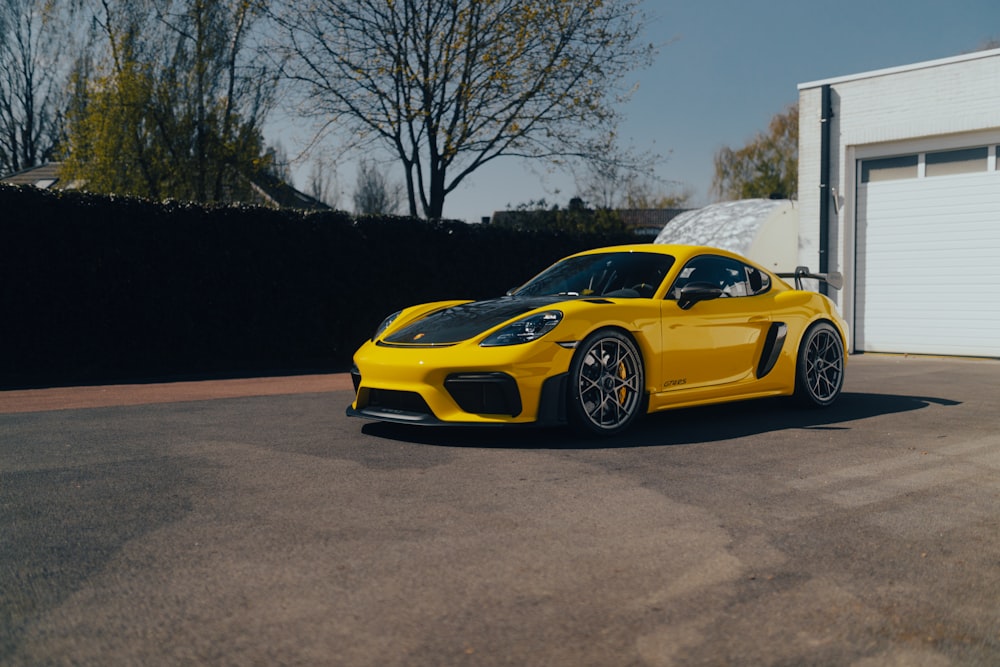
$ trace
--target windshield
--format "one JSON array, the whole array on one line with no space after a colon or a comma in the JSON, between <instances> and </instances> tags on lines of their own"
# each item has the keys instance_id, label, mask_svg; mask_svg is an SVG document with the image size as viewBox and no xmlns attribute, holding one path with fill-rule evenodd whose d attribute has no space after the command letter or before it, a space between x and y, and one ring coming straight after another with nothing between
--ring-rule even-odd
<instances>
[{"instance_id":1,"label":"windshield","mask_svg":"<svg viewBox=\"0 0 1000 667\"><path fill-rule=\"evenodd\" d=\"M513 293L517 296L531 296L554 295L623 297L627 298L652 297L674 262L673 256L656 253L632 252L613 252L568 258L550 267Z\"/></svg>"}]
</instances>

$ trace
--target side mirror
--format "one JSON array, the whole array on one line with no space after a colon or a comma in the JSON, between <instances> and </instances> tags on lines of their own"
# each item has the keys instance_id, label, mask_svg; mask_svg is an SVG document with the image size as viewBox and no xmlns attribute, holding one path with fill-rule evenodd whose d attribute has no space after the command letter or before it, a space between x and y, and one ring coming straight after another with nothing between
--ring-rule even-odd
<instances>
[{"instance_id":1,"label":"side mirror","mask_svg":"<svg viewBox=\"0 0 1000 667\"><path fill-rule=\"evenodd\" d=\"M678 299L678 306L683 310L689 309L697 302L716 299L722 296L723 290L719 287L710 283L698 282L694 282L686 284L681 290Z\"/></svg>"}]
</instances>

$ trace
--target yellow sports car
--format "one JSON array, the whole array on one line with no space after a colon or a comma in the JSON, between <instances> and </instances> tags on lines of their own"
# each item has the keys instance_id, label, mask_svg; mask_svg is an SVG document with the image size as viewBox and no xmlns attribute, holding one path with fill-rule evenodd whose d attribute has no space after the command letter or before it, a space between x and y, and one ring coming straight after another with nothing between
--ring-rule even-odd
<instances>
[{"instance_id":1,"label":"yellow sports car","mask_svg":"<svg viewBox=\"0 0 1000 667\"><path fill-rule=\"evenodd\" d=\"M847 326L828 297L802 288L802 278L822 280L839 289L840 274L812 274L803 266L788 274L775 274L734 253L708 247L638 244L592 250L564 258L506 296L486 301L445 301L409 307L387 317L355 354L352 375L357 395L347 414L375 420L431 425L568 424L587 434L610 435L624 431L639 415L668 409L769 396L791 395L809 407L833 404L843 387L847 344ZM781 278L794 278L794 287Z\"/></svg>"}]
</instances>

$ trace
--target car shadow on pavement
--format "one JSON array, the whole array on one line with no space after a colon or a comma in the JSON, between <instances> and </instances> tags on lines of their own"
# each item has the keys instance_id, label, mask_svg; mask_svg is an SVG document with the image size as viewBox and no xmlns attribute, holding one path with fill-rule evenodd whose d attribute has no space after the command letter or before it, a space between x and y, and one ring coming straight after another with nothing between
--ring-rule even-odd
<instances>
[{"instance_id":1,"label":"car shadow on pavement","mask_svg":"<svg viewBox=\"0 0 1000 667\"><path fill-rule=\"evenodd\" d=\"M854 422L880 416L926 408L930 405L955 406L961 402L943 398L844 392L833 406L823 409L800 408L787 398L770 398L709 406L671 410L642 417L624 434L605 438L580 436L567 427L547 428L514 426L478 427L413 426L373 422L363 425L362 431L365 435L402 442L449 447L531 449L598 449L684 445L728 440L794 429L825 430L849 430Z\"/></svg>"}]
</instances>

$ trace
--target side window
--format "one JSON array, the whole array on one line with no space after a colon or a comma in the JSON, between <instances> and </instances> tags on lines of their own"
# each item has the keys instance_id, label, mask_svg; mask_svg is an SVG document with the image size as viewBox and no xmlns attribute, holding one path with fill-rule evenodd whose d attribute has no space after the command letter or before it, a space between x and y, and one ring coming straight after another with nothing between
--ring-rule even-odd
<instances>
[{"instance_id":1,"label":"side window","mask_svg":"<svg viewBox=\"0 0 1000 667\"><path fill-rule=\"evenodd\" d=\"M769 275L751 266L745 266L748 284L750 291L750 295L756 295L765 293L770 290L771 284Z\"/></svg>"},{"instance_id":2,"label":"side window","mask_svg":"<svg viewBox=\"0 0 1000 667\"><path fill-rule=\"evenodd\" d=\"M766 274L741 262L729 258L712 255L702 255L689 261L682 270L668 294L669 299L678 299L682 288L690 283L703 283L722 289L724 297L741 297L762 294L770 289L770 279Z\"/></svg>"}]
</instances>

